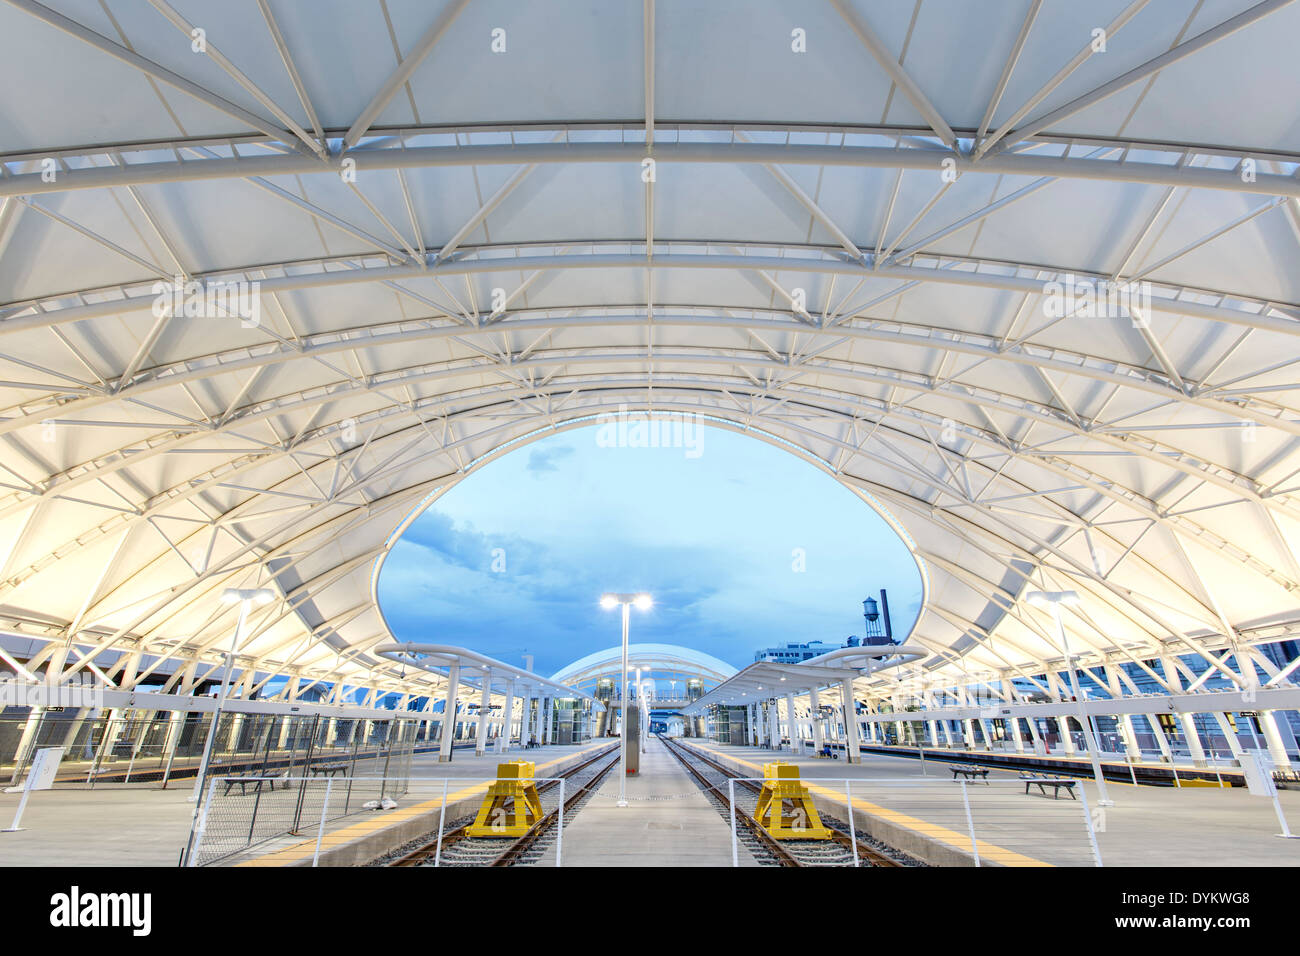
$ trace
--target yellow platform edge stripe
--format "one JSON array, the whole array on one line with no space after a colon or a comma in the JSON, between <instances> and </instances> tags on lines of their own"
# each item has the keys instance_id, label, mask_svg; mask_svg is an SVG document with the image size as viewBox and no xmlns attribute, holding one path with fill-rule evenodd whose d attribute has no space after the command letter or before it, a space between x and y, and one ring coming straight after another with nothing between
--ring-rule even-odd
<instances>
[{"instance_id":1,"label":"yellow platform edge stripe","mask_svg":"<svg viewBox=\"0 0 1300 956\"><path fill-rule=\"evenodd\" d=\"M440 796L417 804L375 815L335 831L326 833L319 843L322 852L333 847L342 846L375 832L423 813L438 809L443 800ZM313 838L234 864L241 867L270 867L285 866L315 855L317 840ZM494 777L447 794L448 804L485 792ZM542 771L577 757L599 749L608 744L603 743L555 758L536 767L537 776L546 776Z\"/></svg>"},{"instance_id":2,"label":"yellow platform edge stripe","mask_svg":"<svg viewBox=\"0 0 1300 956\"><path fill-rule=\"evenodd\" d=\"M968 854L971 848L970 836L911 816L894 811L855 797L853 801L854 808L863 810L891 823L913 831ZM976 842L981 860L987 859L1009 866L1034 867L1050 867L1055 865L976 838ZM836 803L847 803L845 794L812 783L805 778L804 783L809 789ZM761 767L734 755L715 750L702 744L695 744L713 754L733 761L755 771L761 771Z\"/></svg>"}]
</instances>

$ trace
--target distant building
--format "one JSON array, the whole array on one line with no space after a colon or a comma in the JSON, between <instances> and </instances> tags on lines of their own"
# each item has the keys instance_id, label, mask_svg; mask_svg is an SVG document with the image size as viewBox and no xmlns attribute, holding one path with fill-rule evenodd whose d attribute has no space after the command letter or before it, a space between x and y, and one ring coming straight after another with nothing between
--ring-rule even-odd
<instances>
[{"instance_id":1,"label":"distant building","mask_svg":"<svg viewBox=\"0 0 1300 956\"><path fill-rule=\"evenodd\" d=\"M812 641L804 643L791 642L779 647L766 648L755 652L754 662L789 663L798 663L826 653L836 648L819 641Z\"/></svg>"},{"instance_id":2,"label":"distant building","mask_svg":"<svg viewBox=\"0 0 1300 956\"><path fill-rule=\"evenodd\" d=\"M799 663L843 647L873 646L894 644L886 591L881 589L879 603L870 596L862 602L866 633L865 637L850 636L844 644L831 646L819 641L812 641L801 643L791 642L779 647L766 648L755 652L754 662Z\"/></svg>"}]
</instances>

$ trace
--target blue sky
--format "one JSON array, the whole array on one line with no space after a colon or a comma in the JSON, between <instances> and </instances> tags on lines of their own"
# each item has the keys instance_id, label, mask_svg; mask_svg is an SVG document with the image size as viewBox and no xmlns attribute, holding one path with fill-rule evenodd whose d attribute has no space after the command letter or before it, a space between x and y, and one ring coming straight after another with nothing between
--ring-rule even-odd
<instances>
[{"instance_id":1,"label":"blue sky","mask_svg":"<svg viewBox=\"0 0 1300 956\"><path fill-rule=\"evenodd\" d=\"M396 544L379 577L380 603L399 640L458 644L514 664L533 653L537 672L551 674L578 657L619 643L619 616L598 606L602 591L650 591L656 604L648 613L632 612L631 641L676 643L702 650L740 667L752 661L754 650L790 641L821 640L831 645L863 633L862 598L888 588L896 639L906 635L919 609L920 578L905 545L872 509L822 471L761 440L718 429L700 427L696 444L687 430L684 447L609 447L613 432L595 425L538 440L480 468L421 514Z\"/></svg>"}]
</instances>

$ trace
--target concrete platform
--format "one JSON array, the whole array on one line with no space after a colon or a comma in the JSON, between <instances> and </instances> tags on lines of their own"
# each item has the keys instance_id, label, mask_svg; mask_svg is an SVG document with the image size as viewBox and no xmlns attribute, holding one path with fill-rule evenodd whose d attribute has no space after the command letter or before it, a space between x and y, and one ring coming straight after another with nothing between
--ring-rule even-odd
<instances>
[{"instance_id":1,"label":"concrete platform","mask_svg":"<svg viewBox=\"0 0 1300 956\"><path fill-rule=\"evenodd\" d=\"M165 790L129 785L99 785L94 788L69 788L35 792L30 797L22 820L23 832L0 834L0 866L176 866L189 835L194 805L189 800L194 784L176 780ZM421 754L412 759L412 777L440 781L442 777L477 778L472 786L458 788L480 794L501 760L523 758L542 766L569 759L592 746L584 744L512 750L503 756L492 754L477 756L470 750L456 749L452 762L438 763L436 754ZM0 793L0 827L9 827L21 795ZM337 830L359 821L356 816L340 821ZM370 824L384 822L378 814L363 818Z\"/></svg>"},{"instance_id":2,"label":"concrete platform","mask_svg":"<svg viewBox=\"0 0 1300 956\"><path fill-rule=\"evenodd\" d=\"M455 761L414 769L410 788L392 811L355 814L329 823L319 846L318 866L352 866L366 864L393 849L436 829L443 812L442 782L447 781L445 822L477 812L500 761L522 759L534 762L536 777L558 776L571 767L612 748L613 740L602 739L578 745L542 747L499 755L458 755ZM318 850L315 832L308 839L287 836L260 845L253 850L227 862L229 866L311 866Z\"/></svg>"},{"instance_id":3,"label":"concrete platform","mask_svg":"<svg viewBox=\"0 0 1300 956\"><path fill-rule=\"evenodd\" d=\"M563 867L707 867L732 865L730 828L724 818L660 741L651 737L641 758L639 774L627 778L626 790L629 806L619 808L617 769L604 779L601 786L566 826L563 839ZM742 844L738 849L740 866L759 866ZM554 847L537 862L539 866L555 866Z\"/></svg>"},{"instance_id":4,"label":"concrete platform","mask_svg":"<svg viewBox=\"0 0 1300 956\"><path fill-rule=\"evenodd\" d=\"M1076 784L1083 788L1093 816L1099 850L1104 866L1300 866L1300 840L1287 840L1274 836L1280 829L1271 801L1240 788L1134 786L1107 780L1107 787L1115 807L1099 808L1095 782L1084 778ZM752 776L762 776L762 764L779 758L799 765L804 780L847 778L864 783L854 785L855 804L874 800L888 807L888 788L881 782L873 791L872 781L908 779L952 782L948 760L926 756L924 771L918 759L867 754L860 765L763 748L739 747L693 738L682 742L726 758ZM1024 820L1031 823L1037 810L1054 802L1035 791L1026 797L1015 772L993 769L988 777L1017 795L1012 807L1024 805ZM1282 807L1293 832L1300 832L1300 790L1279 791ZM822 798L843 812L846 802L841 785L824 787ZM972 795L986 794L978 783L970 786ZM997 821L1006 830L1014 821Z\"/></svg>"}]
</instances>

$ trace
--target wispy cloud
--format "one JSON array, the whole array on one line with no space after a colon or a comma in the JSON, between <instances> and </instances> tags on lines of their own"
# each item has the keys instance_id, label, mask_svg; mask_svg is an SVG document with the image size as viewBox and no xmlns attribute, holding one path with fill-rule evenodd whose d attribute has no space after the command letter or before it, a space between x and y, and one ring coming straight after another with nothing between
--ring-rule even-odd
<instances>
[{"instance_id":1,"label":"wispy cloud","mask_svg":"<svg viewBox=\"0 0 1300 956\"><path fill-rule=\"evenodd\" d=\"M862 629L860 600L883 586L889 588L898 631L911 625L899 610L916 606L920 585L907 550L877 516L827 476L773 447L730 433L711 434L707 455L695 460L647 451L599 448L579 431L544 440L523 453L504 456L462 482L410 526L386 563L378 588L385 614L398 638L458 644L517 664L525 653L534 654L538 671L552 673L580 656L618 643L618 615L598 608L598 595L607 590L649 590L655 597L654 609L634 617L632 640L693 646L743 667L756 649L790 640L820 639L833 644ZM806 571L794 571L796 548Z\"/></svg>"},{"instance_id":2,"label":"wispy cloud","mask_svg":"<svg viewBox=\"0 0 1300 956\"><path fill-rule=\"evenodd\" d=\"M576 450L571 446L565 445L553 446L555 447L533 448L530 452L526 467L528 471L536 475L546 472L555 472L559 470L558 462L572 456Z\"/></svg>"}]
</instances>

